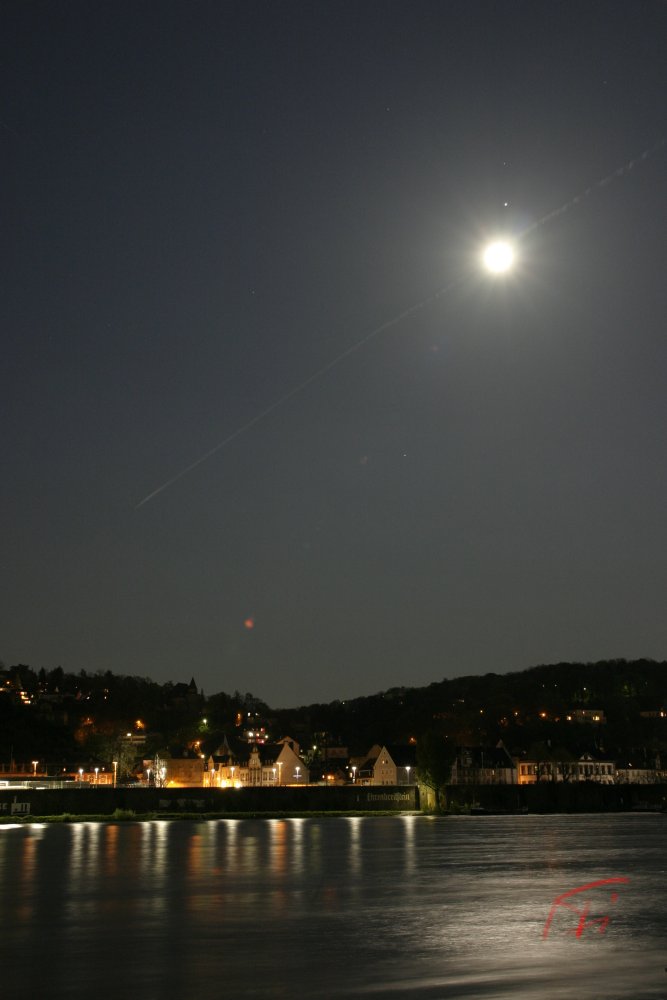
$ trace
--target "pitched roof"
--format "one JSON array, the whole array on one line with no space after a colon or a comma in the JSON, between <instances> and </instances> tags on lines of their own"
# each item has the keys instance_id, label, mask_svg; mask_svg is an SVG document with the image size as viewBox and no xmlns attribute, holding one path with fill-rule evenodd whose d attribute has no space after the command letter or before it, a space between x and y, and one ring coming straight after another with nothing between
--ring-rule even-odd
<instances>
[{"instance_id":1,"label":"pitched roof","mask_svg":"<svg viewBox=\"0 0 667 1000\"><path fill-rule=\"evenodd\" d=\"M404 745L394 744L385 744L384 748L390 757L393 763L398 767L410 767L412 768L416 766L416 747L411 744Z\"/></svg>"},{"instance_id":2,"label":"pitched roof","mask_svg":"<svg viewBox=\"0 0 667 1000\"><path fill-rule=\"evenodd\" d=\"M474 747L462 746L456 748L456 760L459 767L483 768L515 768L515 764L504 746L482 746Z\"/></svg>"}]
</instances>

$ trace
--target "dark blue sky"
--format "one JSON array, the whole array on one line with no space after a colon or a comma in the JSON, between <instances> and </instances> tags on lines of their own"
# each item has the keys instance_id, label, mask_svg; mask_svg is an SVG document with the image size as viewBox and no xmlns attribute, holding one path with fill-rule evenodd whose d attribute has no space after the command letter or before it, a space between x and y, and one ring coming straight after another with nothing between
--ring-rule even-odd
<instances>
[{"instance_id":1,"label":"dark blue sky","mask_svg":"<svg viewBox=\"0 0 667 1000\"><path fill-rule=\"evenodd\" d=\"M275 707L358 695L467 673L504 672L551 661L667 655L667 397L666 270L667 148L667 4L660 2L509 2L233 2L4 2L0 8L0 152L2 168L0 655L6 663L139 674L161 681L195 678L205 692L249 690ZM139 508L140 501L361 339L443 287L449 290L382 332ZM521 262L509 280L493 280L477 266L484 239L500 230L515 235ZM551 219L546 217L649 148L652 154Z\"/></svg>"}]
</instances>

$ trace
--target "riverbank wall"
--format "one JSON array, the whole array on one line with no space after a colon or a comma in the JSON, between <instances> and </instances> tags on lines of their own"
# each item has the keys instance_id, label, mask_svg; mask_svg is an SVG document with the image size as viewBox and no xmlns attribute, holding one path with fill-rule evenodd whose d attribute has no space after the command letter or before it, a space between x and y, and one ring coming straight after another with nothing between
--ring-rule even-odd
<instances>
[{"instance_id":1,"label":"riverbank wall","mask_svg":"<svg viewBox=\"0 0 667 1000\"><path fill-rule=\"evenodd\" d=\"M166 815L269 815L325 813L436 811L433 791L423 786L288 786L273 788L210 789L200 788L108 787L73 783L70 787L44 788L13 786L0 788L0 820L63 816ZM667 785L604 785L593 783L541 783L536 785L449 785L441 796L441 811L454 814L465 813L516 814L667 811Z\"/></svg>"},{"instance_id":2,"label":"riverbank wall","mask_svg":"<svg viewBox=\"0 0 667 1000\"><path fill-rule=\"evenodd\" d=\"M659 811L667 808L667 785L649 785L639 784L607 785L593 782L559 783L542 782L530 785L448 785L441 799L442 808L446 811L456 813L475 811L486 811L490 813L573 813L639 811ZM422 788L421 804L425 810L434 809L434 797L427 789Z\"/></svg>"},{"instance_id":3,"label":"riverbank wall","mask_svg":"<svg viewBox=\"0 0 667 1000\"><path fill-rule=\"evenodd\" d=\"M210 789L206 788L98 787L74 783L73 787L55 788L0 788L0 819L70 815L112 816L118 811L136 815L213 814L270 814L320 812L395 812L419 810L419 791L416 785L388 786L288 786L271 788Z\"/></svg>"}]
</instances>

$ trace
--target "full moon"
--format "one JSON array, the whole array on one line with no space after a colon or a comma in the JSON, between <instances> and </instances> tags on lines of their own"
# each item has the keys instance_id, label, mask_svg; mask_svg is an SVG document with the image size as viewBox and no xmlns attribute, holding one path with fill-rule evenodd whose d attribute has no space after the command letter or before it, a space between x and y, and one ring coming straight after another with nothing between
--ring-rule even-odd
<instances>
[{"instance_id":1,"label":"full moon","mask_svg":"<svg viewBox=\"0 0 667 1000\"><path fill-rule=\"evenodd\" d=\"M483 252L483 262L488 271L498 274L506 272L511 268L514 260L514 251L510 244L501 240L490 243Z\"/></svg>"}]
</instances>

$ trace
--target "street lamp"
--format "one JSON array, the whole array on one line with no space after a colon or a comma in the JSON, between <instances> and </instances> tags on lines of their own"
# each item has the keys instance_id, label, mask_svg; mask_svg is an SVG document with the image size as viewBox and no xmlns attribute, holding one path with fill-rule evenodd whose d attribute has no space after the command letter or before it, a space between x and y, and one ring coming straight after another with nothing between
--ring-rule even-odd
<instances>
[{"instance_id":1,"label":"street lamp","mask_svg":"<svg viewBox=\"0 0 667 1000\"><path fill-rule=\"evenodd\" d=\"M114 788L116 787L117 783L117 774L118 762L117 760L113 760L112 762L114 770L114 775L113 784Z\"/></svg>"},{"instance_id":2,"label":"street lamp","mask_svg":"<svg viewBox=\"0 0 667 1000\"><path fill-rule=\"evenodd\" d=\"M295 777L297 782L299 781L300 775L300 767L296 765L295 772Z\"/></svg>"},{"instance_id":3,"label":"street lamp","mask_svg":"<svg viewBox=\"0 0 667 1000\"><path fill-rule=\"evenodd\" d=\"M272 770L273 776L273 780L275 786L276 776L276 767L273 767Z\"/></svg>"},{"instance_id":4,"label":"street lamp","mask_svg":"<svg viewBox=\"0 0 667 1000\"><path fill-rule=\"evenodd\" d=\"M33 775L34 779L36 777L36 773L38 762L39 761L34 760L32 761L33 769Z\"/></svg>"},{"instance_id":5,"label":"street lamp","mask_svg":"<svg viewBox=\"0 0 667 1000\"><path fill-rule=\"evenodd\" d=\"M406 766L405 768L407 776L406 783L409 784L410 782L410 774L411 766Z\"/></svg>"},{"instance_id":6,"label":"street lamp","mask_svg":"<svg viewBox=\"0 0 667 1000\"><path fill-rule=\"evenodd\" d=\"M279 761L278 760L279 776L278 784L281 785L282 783L282 770L283 762Z\"/></svg>"},{"instance_id":7,"label":"street lamp","mask_svg":"<svg viewBox=\"0 0 667 1000\"><path fill-rule=\"evenodd\" d=\"M98 783L99 767L95 767L94 772L95 770L95 784L97 785Z\"/></svg>"},{"instance_id":8,"label":"street lamp","mask_svg":"<svg viewBox=\"0 0 667 1000\"><path fill-rule=\"evenodd\" d=\"M84 774L83 768L79 768L78 772L79 774L79 780L82 785L83 779L83 772Z\"/></svg>"},{"instance_id":9,"label":"street lamp","mask_svg":"<svg viewBox=\"0 0 667 1000\"><path fill-rule=\"evenodd\" d=\"M356 776L357 766L353 765L351 769L352 771L352 778L354 784L356 781Z\"/></svg>"}]
</instances>

